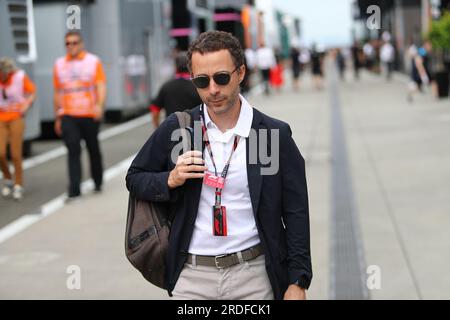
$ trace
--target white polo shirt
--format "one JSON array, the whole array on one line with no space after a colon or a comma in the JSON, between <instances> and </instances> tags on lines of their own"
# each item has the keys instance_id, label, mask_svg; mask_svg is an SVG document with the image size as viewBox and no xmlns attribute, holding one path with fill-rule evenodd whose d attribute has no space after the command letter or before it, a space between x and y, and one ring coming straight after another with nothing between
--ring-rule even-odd
<instances>
[{"instance_id":1,"label":"white polo shirt","mask_svg":"<svg viewBox=\"0 0 450 320\"><path fill-rule=\"evenodd\" d=\"M253 213L248 183L246 161L246 142L245 138L249 136L253 117L253 109L245 99L240 94L241 108L238 120L235 127L222 133L209 117L207 105L204 113L208 134L218 173L220 175L232 150L235 134L241 137L232 158L224 187L222 191L222 205L226 207L227 231L228 236L213 236L213 213L212 208L215 202L215 188L204 185L203 183L200 198L198 212L188 253L199 255L207 255L212 256L237 252L258 244L260 241ZM205 148L204 154L205 164L214 175L214 167L211 161L209 153Z\"/></svg>"}]
</instances>

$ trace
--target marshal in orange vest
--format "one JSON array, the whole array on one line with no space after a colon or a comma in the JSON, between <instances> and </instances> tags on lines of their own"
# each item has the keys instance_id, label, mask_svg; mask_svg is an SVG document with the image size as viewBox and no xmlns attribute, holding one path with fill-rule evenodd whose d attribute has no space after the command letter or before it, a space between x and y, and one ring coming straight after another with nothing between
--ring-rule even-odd
<instances>
[{"instance_id":1,"label":"marshal in orange vest","mask_svg":"<svg viewBox=\"0 0 450 320\"><path fill-rule=\"evenodd\" d=\"M98 100L96 88L97 84L106 82L105 76L100 59L96 56L83 50L77 57L73 58L69 56L62 57L57 60L54 67L54 86L58 93L59 100L58 103L58 116L66 115L76 117L95 117L95 106Z\"/></svg>"},{"instance_id":2,"label":"marshal in orange vest","mask_svg":"<svg viewBox=\"0 0 450 320\"><path fill-rule=\"evenodd\" d=\"M0 82L0 121L12 121L17 119L21 117L23 112L23 106L25 102L25 94L33 94L35 91L35 87L31 80L28 77L23 70L18 70L11 74L11 75L5 83Z\"/></svg>"}]
</instances>

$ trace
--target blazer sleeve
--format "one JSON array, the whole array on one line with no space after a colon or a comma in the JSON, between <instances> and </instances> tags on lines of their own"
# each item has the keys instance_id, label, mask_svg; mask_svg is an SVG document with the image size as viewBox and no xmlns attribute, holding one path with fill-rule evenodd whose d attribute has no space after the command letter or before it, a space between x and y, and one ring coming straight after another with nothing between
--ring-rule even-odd
<instances>
[{"instance_id":1,"label":"blazer sleeve","mask_svg":"<svg viewBox=\"0 0 450 320\"><path fill-rule=\"evenodd\" d=\"M287 251L287 260L288 264L289 280L291 284L297 283L302 288L308 289L312 279L312 272L310 246L309 210L305 166L305 162L292 137L292 133L290 128L287 124L280 132L280 144L281 170L283 182L282 190L283 198L283 219L286 229Z\"/></svg>"},{"instance_id":2,"label":"blazer sleeve","mask_svg":"<svg viewBox=\"0 0 450 320\"><path fill-rule=\"evenodd\" d=\"M146 142L132 162L126 176L126 185L131 195L138 199L159 202L173 202L177 200L178 192L178 188L170 190L167 183L170 171L170 160L171 146L175 143L171 141L171 133L179 127L178 121L175 114L171 114L155 131Z\"/></svg>"}]
</instances>

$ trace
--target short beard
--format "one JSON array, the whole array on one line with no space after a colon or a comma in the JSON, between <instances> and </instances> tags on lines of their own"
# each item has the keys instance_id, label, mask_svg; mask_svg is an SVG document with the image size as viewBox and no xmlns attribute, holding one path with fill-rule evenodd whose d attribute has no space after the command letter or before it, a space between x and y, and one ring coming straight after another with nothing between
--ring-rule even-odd
<instances>
[{"instance_id":1,"label":"short beard","mask_svg":"<svg viewBox=\"0 0 450 320\"><path fill-rule=\"evenodd\" d=\"M238 86L236 90L230 94L230 98L226 104L226 108L220 111L216 112L216 114L223 114L231 110L239 99L240 87Z\"/></svg>"}]
</instances>

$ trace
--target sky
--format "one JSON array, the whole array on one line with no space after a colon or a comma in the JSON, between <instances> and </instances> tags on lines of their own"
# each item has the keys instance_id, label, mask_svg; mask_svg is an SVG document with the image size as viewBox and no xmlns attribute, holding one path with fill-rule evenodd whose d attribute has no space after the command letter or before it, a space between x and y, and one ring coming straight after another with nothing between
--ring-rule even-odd
<instances>
[{"instance_id":1,"label":"sky","mask_svg":"<svg viewBox=\"0 0 450 320\"><path fill-rule=\"evenodd\" d=\"M351 6L352 0L272 0L273 6L286 13L290 13L294 16L300 17L301 21L303 44L309 46L313 41L326 46L331 45L343 45L351 43L351 29L352 25Z\"/></svg>"}]
</instances>

